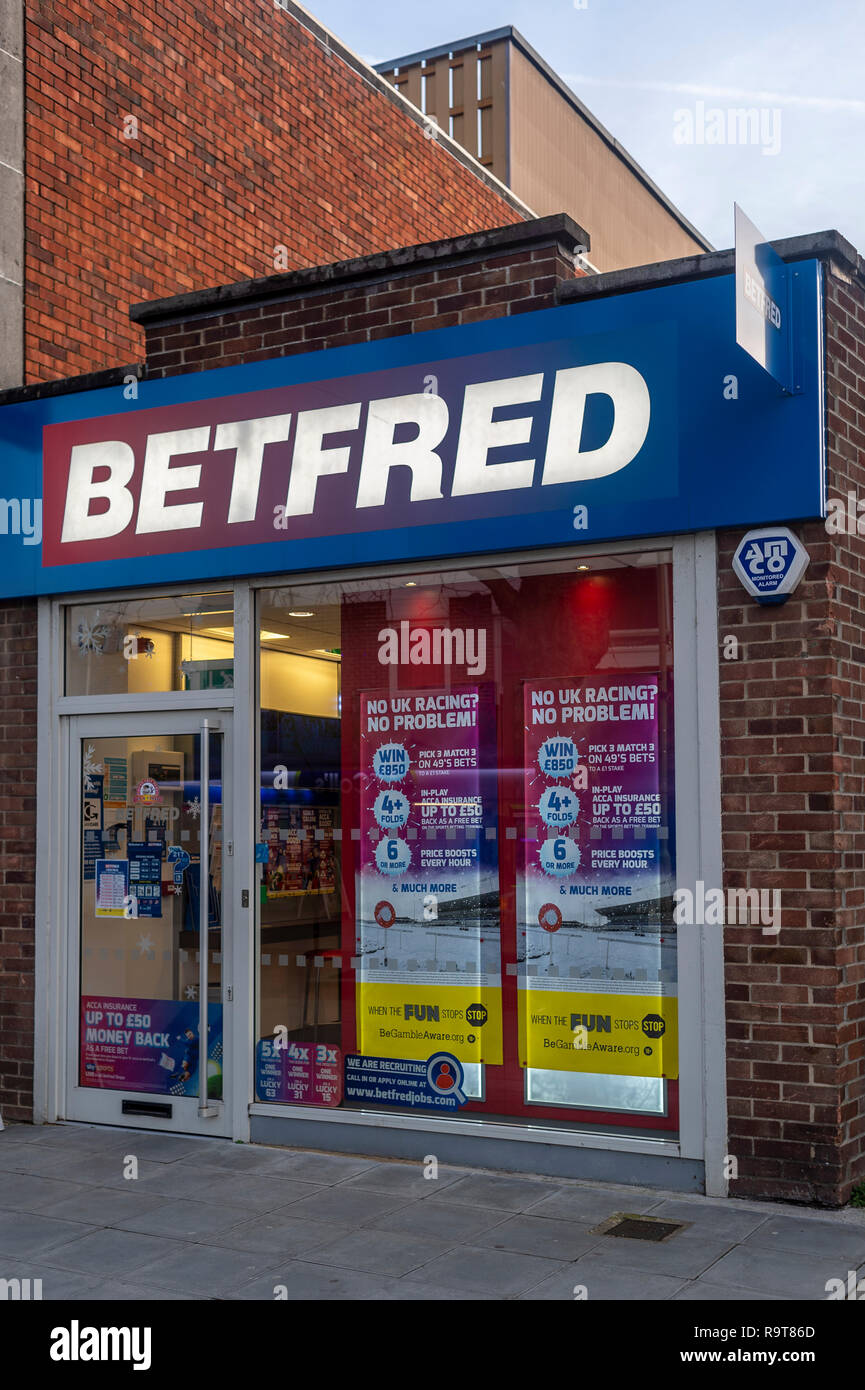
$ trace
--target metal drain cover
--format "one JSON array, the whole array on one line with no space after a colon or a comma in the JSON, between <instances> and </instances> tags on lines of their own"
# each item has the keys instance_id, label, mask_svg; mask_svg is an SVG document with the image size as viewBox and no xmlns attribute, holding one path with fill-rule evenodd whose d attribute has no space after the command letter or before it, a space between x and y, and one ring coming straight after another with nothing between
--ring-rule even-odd
<instances>
[{"instance_id":1,"label":"metal drain cover","mask_svg":"<svg viewBox=\"0 0 865 1390\"><path fill-rule=\"evenodd\" d=\"M604 1224L603 1233L609 1236L654 1242L660 1242L668 1240L690 1223L666 1221L657 1218L619 1213Z\"/></svg>"}]
</instances>

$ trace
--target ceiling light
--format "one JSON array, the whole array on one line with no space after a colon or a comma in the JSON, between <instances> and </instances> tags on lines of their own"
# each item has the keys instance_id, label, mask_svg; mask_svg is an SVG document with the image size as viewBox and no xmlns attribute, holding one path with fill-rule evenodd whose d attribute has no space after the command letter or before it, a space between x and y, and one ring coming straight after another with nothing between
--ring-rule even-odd
<instances>
[{"instance_id":1,"label":"ceiling light","mask_svg":"<svg viewBox=\"0 0 865 1390\"><path fill-rule=\"evenodd\" d=\"M289 610L289 616L296 618L307 618L315 616L314 612L310 610Z\"/></svg>"},{"instance_id":2,"label":"ceiling light","mask_svg":"<svg viewBox=\"0 0 865 1390\"><path fill-rule=\"evenodd\" d=\"M289 634L266 631L261 631L259 635L261 640L268 640L272 641L277 640L290 640L290 636Z\"/></svg>"}]
</instances>

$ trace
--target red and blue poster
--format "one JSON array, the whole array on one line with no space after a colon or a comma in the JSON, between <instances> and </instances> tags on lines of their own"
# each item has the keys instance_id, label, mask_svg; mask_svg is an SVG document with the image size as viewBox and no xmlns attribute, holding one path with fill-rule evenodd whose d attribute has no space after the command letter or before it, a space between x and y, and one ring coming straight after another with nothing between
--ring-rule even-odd
<instances>
[{"instance_id":1,"label":"red and blue poster","mask_svg":"<svg viewBox=\"0 0 865 1390\"><path fill-rule=\"evenodd\" d=\"M84 1086L178 1096L197 1096L202 1062L199 1034L199 1007L197 1002L87 996L81 999L80 1084ZM212 1004L208 1006L208 1031L204 1059L207 1097L218 1098L222 1095L222 1005Z\"/></svg>"},{"instance_id":2,"label":"red and blue poster","mask_svg":"<svg viewBox=\"0 0 865 1390\"><path fill-rule=\"evenodd\" d=\"M518 985L520 992L520 1063L546 1069L654 1076L677 1076L676 1032L676 935L664 906L673 891L670 825L663 824L671 769L663 767L660 702L668 697L655 673L613 671L589 678L526 681L524 688L524 799L525 829L518 895ZM603 1040L583 1038L587 1023L605 1034Z\"/></svg>"},{"instance_id":3,"label":"red and blue poster","mask_svg":"<svg viewBox=\"0 0 865 1390\"><path fill-rule=\"evenodd\" d=\"M361 961L357 970L358 1051L365 1055L423 1060L442 1047L464 1062L502 1062L499 896L497 865L494 720L491 685L462 685L396 694L384 690L360 692L361 768L363 777L356 952Z\"/></svg>"}]
</instances>

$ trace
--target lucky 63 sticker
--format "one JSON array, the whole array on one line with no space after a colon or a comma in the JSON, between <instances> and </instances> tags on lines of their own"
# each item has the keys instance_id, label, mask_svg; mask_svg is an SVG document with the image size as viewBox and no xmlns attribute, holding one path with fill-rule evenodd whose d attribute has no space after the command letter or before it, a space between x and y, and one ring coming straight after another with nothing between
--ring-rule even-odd
<instances>
[{"instance_id":1,"label":"lucky 63 sticker","mask_svg":"<svg viewBox=\"0 0 865 1390\"><path fill-rule=\"evenodd\" d=\"M544 841L540 850L540 864L544 873L554 876L565 877L574 874L579 866L581 857L579 848L575 841L567 836L558 836Z\"/></svg>"},{"instance_id":2,"label":"lucky 63 sticker","mask_svg":"<svg viewBox=\"0 0 865 1390\"><path fill-rule=\"evenodd\" d=\"M411 850L407 843L398 837L384 837L375 848L375 856L376 866L381 873L391 876L403 875L408 869L411 863Z\"/></svg>"}]
</instances>

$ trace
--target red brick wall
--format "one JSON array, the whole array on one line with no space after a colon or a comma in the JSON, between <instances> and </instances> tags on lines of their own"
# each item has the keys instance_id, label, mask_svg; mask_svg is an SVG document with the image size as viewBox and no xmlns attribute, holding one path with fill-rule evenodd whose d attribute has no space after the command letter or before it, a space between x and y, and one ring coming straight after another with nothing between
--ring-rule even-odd
<instances>
[{"instance_id":1,"label":"red brick wall","mask_svg":"<svg viewBox=\"0 0 865 1390\"><path fill-rule=\"evenodd\" d=\"M742 531L719 533L720 639L738 637L739 658L720 661L725 886L781 889L781 931L774 937L747 926L726 928L729 1152L739 1163L734 1193L838 1205L865 1176L865 720L865 536L831 535L820 522L794 527L809 551L811 564L795 595L781 608L761 608L746 597L729 565ZM828 496L846 498L849 490L865 500L865 294L827 273Z\"/></svg>"},{"instance_id":2,"label":"red brick wall","mask_svg":"<svg viewBox=\"0 0 865 1390\"><path fill-rule=\"evenodd\" d=\"M0 1039L0 1112L5 1120L30 1118L32 1103L34 1026L34 902L36 810L36 717L37 609L26 601L6 601L0 608Z\"/></svg>"},{"instance_id":3,"label":"red brick wall","mask_svg":"<svg viewBox=\"0 0 865 1390\"><path fill-rule=\"evenodd\" d=\"M26 381L45 380L129 363L141 357L141 333L126 317L130 303L514 222L519 213L393 102L270 0L214 0L195 6L179 0L26 0ZM124 139L124 117L138 118L139 139ZM274 265L276 246L288 248L285 263Z\"/></svg>"},{"instance_id":4,"label":"red brick wall","mask_svg":"<svg viewBox=\"0 0 865 1390\"><path fill-rule=\"evenodd\" d=\"M575 277L574 267L553 239L549 245L478 255L477 259L421 269L410 275L398 271L372 284L294 294L203 318L190 317L185 323L156 324L147 329L147 376L164 376L425 331L553 306L559 281Z\"/></svg>"}]
</instances>

